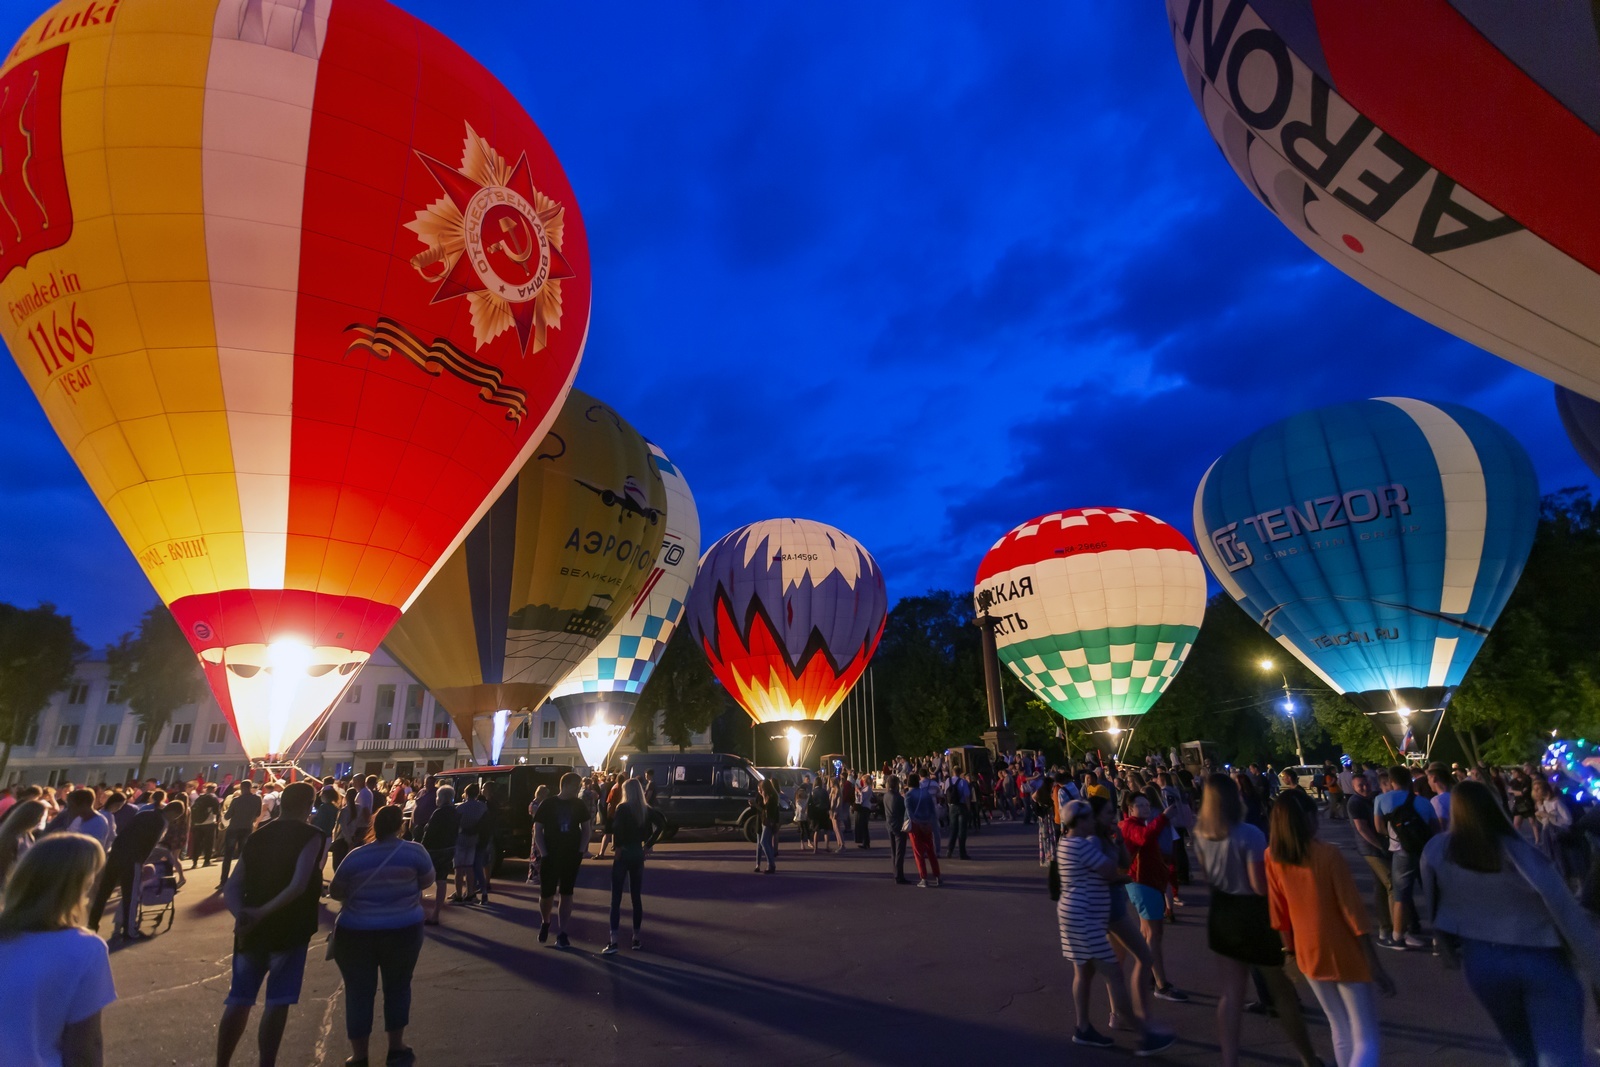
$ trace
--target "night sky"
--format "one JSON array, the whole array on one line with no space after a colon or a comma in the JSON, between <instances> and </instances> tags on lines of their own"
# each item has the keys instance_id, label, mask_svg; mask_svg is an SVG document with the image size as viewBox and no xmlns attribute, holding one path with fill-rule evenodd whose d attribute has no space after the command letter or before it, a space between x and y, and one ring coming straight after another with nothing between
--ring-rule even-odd
<instances>
[{"instance_id":1,"label":"night sky","mask_svg":"<svg viewBox=\"0 0 1600 1067\"><path fill-rule=\"evenodd\" d=\"M1182 82L1161 4L527 4L403 3L464 46L514 91L562 157L591 235L595 314L577 386L610 402L680 465L697 495L706 542L745 522L784 515L825 520L857 536L880 561L894 598L969 583L987 546L1017 522L1062 507L1113 505L1150 511L1189 532L1192 492L1207 464L1244 434L1304 407L1381 394L1463 402L1505 423L1532 453L1545 491L1591 481L1556 420L1550 384L1396 309L1319 260L1250 197L1212 143ZM0 364L0 601L57 603L97 645L129 629L156 598L8 359ZM16 0L0 9L0 39L14 40L43 6Z\"/></svg>"}]
</instances>

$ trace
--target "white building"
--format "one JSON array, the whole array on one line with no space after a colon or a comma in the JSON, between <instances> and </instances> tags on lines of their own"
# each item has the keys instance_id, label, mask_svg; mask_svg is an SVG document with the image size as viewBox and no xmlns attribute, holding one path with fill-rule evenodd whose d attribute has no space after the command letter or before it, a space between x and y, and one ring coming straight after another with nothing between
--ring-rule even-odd
<instances>
[{"instance_id":1,"label":"white building","mask_svg":"<svg viewBox=\"0 0 1600 1067\"><path fill-rule=\"evenodd\" d=\"M474 764L470 749L430 693L380 648L299 756L299 765L312 775L357 773L410 777ZM103 658L80 662L72 685L55 695L34 726L12 752L3 784L120 783L136 778L144 740L143 727L119 697ZM146 775L164 781L191 779L203 773L208 780L244 776L248 761L214 698L208 694L202 702L181 707L153 746ZM581 756L553 706L547 704L507 739L501 762L580 765ZM696 735L694 748L709 748L709 735Z\"/></svg>"}]
</instances>

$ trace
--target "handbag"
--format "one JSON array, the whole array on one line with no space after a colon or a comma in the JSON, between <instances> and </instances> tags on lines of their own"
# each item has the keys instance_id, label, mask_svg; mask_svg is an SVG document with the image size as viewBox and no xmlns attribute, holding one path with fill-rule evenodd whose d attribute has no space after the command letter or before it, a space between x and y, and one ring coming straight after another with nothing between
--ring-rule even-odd
<instances>
[{"instance_id":1,"label":"handbag","mask_svg":"<svg viewBox=\"0 0 1600 1067\"><path fill-rule=\"evenodd\" d=\"M346 898L347 900L371 881L401 849L397 846L354 888ZM339 927L336 919L333 929L330 932L327 939L324 959L333 959L335 950L335 940Z\"/></svg>"}]
</instances>

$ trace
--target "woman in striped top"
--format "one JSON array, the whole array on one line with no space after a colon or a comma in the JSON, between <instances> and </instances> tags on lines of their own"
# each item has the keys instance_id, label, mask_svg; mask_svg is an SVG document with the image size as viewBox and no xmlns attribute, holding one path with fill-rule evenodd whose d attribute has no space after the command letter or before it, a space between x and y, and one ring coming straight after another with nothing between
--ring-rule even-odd
<instances>
[{"instance_id":1,"label":"woman in striped top","mask_svg":"<svg viewBox=\"0 0 1600 1067\"><path fill-rule=\"evenodd\" d=\"M1115 1041L1095 1030L1089 1018L1093 980L1097 971L1106 977L1115 1016L1136 1020L1142 1032L1137 1054L1148 1055L1170 1046L1176 1039L1172 1033L1151 1028L1130 1001L1124 975L1108 936L1114 881L1122 881L1115 860L1107 854L1095 832L1095 816L1089 803L1074 799L1063 809L1062 832L1056 852L1061 888L1058 904L1058 922L1063 954L1074 966L1073 992L1077 1024L1072 1039L1075 1044L1096 1047L1112 1047Z\"/></svg>"}]
</instances>

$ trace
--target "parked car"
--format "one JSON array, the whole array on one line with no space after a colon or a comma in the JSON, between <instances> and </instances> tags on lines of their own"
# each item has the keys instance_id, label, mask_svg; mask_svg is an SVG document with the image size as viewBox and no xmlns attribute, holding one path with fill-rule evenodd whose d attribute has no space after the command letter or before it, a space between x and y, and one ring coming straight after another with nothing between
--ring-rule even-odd
<instances>
[{"instance_id":1,"label":"parked car","mask_svg":"<svg viewBox=\"0 0 1600 1067\"><path fill-rule=\"evenodd\" d=\"M740 828L747 840L754 843L759 833L748 802L764 775L747 760L737 755L721 753L662 753L629 754L627 766L630 774L652 772L656 788L656 805L667 821L665 837L669 839L680 829L694 829L724 826Z\"/></svg>"},{"instance_id":2,"label":"parked car","mask_svg":"<svg viewBox=\"0 0 1600 1067\"><path fill-rule=\"evenodd\" d=\"M1319 765L1294 765L1284 769L1293 773L1299 785L1308 793L1314 797L1321 796L1324 790L1321 784L1324 768Z\"/></svg>"},{"instance_id":3,"label":"parked car","mask_svg":"<svg viewBox=\"0 0 1600 1067\"><path fill-rule=\"evenodd\" d=\"M552 795L558 790L561 777L574 770L570 765L513 766L482 766L442 772L437 775L438 784L453 786L459 801L465 786L476 781L481 789L493 785L504 802L504 826L496 838L495 873L499 871L505 857L528 858L532 851L532 818L528 808L539 785L548 785Z\"/></svg>"}]
</instances>

